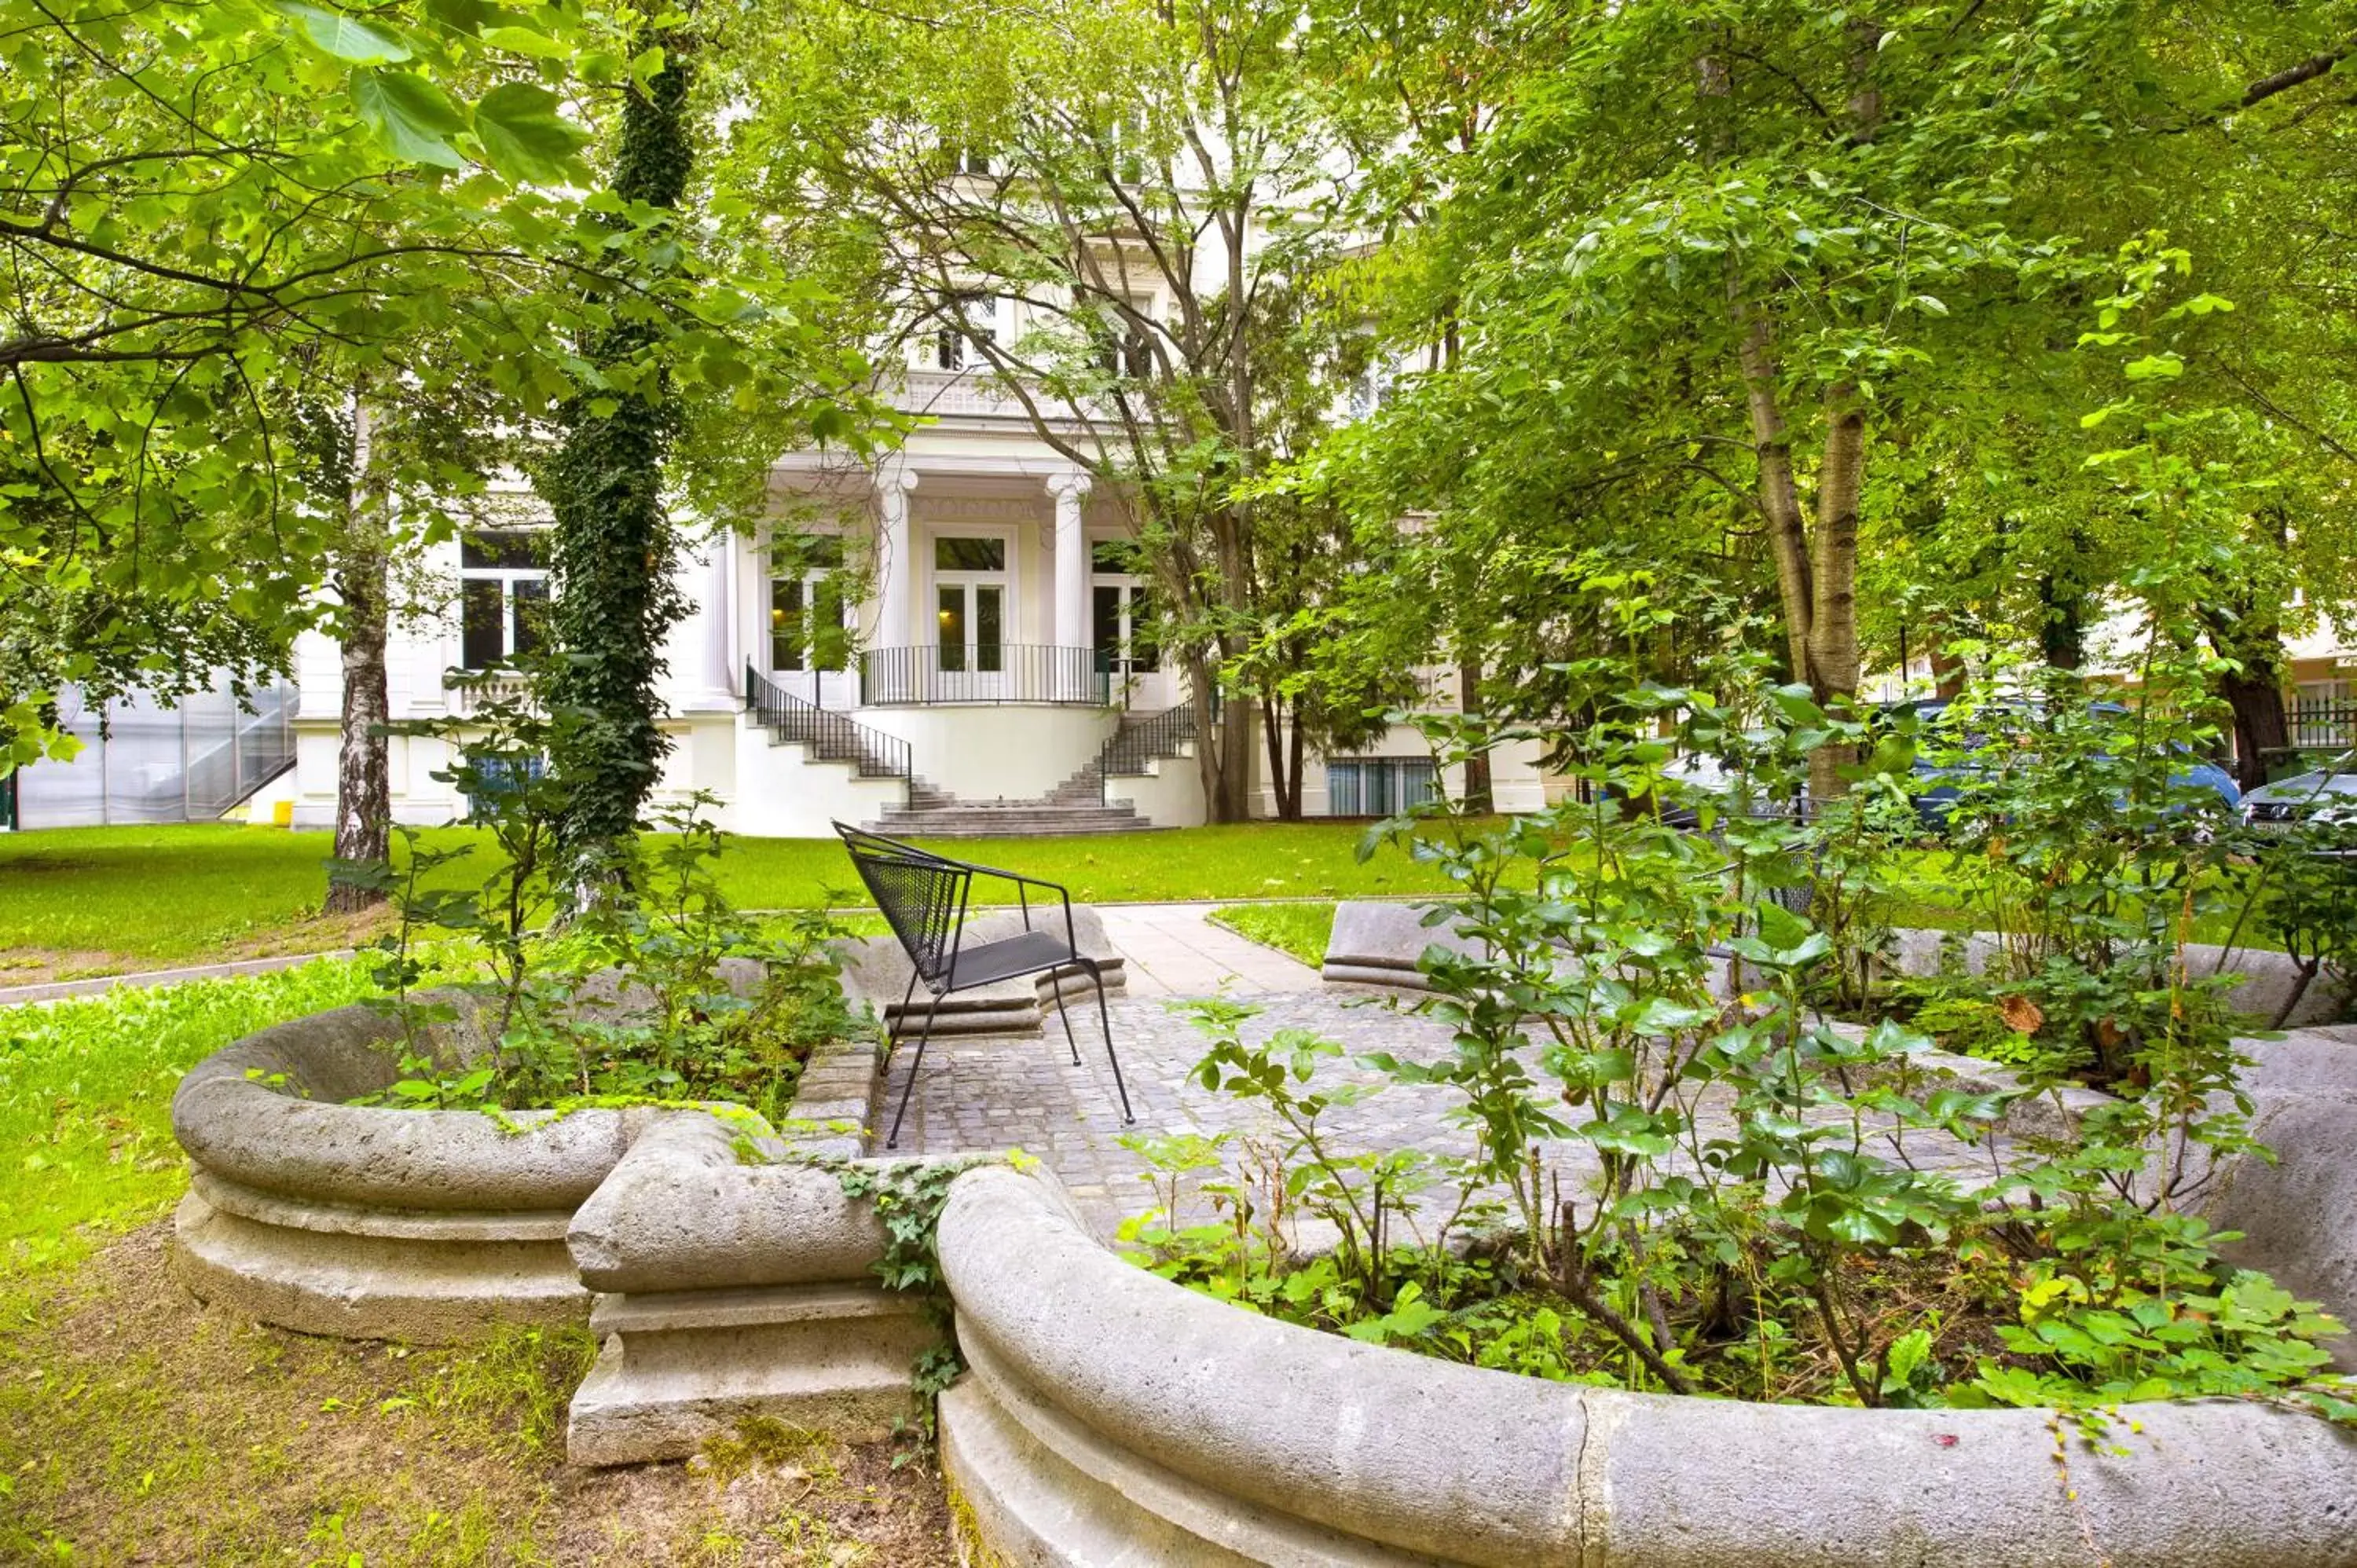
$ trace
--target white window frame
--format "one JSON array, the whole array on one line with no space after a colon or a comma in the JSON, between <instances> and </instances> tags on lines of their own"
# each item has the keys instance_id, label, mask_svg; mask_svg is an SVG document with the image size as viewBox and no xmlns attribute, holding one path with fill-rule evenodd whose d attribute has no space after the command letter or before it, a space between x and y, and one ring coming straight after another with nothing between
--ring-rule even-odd
<instances>
[{"instance_id":1,"label":"white window frame","mask_svg":"<svg viewBox=\"0 0 2357 1568\"><path fill-rule=\"evenodd\" d=\"M468 671L492 670L510 662L518 655L516 629L521 584L538 583L544 587L543 605L554 604L553 573L548 565L495 566L468 566L465 561L467 540L463 532L455 548L458 562L458 585L457 654L450 667ZM500 656L496 663L479 665L467 662L466 636L467 585L478 582L497 582L500 594ZM476 535L506 535L527 536L538 539L544 555L552 531L547 523L483 527L464 531Z\"/></svg>"}]
</instances>

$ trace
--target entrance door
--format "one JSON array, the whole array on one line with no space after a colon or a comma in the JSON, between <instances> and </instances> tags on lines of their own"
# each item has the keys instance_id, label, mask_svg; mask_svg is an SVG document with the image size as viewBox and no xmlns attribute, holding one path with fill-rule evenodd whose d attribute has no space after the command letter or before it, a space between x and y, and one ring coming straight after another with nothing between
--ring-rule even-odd
<instances>
[{"instance_id":1,"label":"entrance door","mask_svg":"<svg viewBox=\"0 0 2357 1568\"><path fill-rule=\"evenodd\" d=\"M1092 639L1099 670L1111 677L1111 698L1116 704L1148 712L1170 707L1178 699L1156 639L1156 615L1149 582L1129 569L1133 546L1101 542L1092 549Z\"/></svg>"},{"instance_id":2,"label":"entrance door","mask_svg":"<svg viewBox=\"0 0 2357 1568\"><path fill-rule=\"evenodd\" d=\"M783 691L822 707L840 711L858 705L857 678L851 658L850 617L840 574L842 563L840 540L824 537L800 542L798 561L779 564L771 576L769 611L770 660L772 677Z\"/></svg>"},{"instance_id":3,"label":"entrance door","mask_svg":"<svg viewBox=\"0 0 2357 1568\"><path fill-rule=\"evenodd\" d=\"M942 536L935 540L936 673L932 701L1001 701L1006 694L1006 629L1009 591L1006 570L1006 540L994 537Z\"/></svg>"}]
</instances>

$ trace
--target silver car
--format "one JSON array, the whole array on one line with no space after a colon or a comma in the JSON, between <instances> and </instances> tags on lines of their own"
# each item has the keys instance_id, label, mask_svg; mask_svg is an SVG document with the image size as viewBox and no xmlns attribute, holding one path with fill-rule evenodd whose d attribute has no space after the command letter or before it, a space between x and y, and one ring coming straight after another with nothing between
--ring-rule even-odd
<instances>
[{"instance_id":1,"label":"silver car","mask_svg":"<svg viewBox=\"0 0 2357 1568\"><path fill-rule=\"evenodd\" d=\"M2327 768L2308 771L2251 790L2242 798L2244 822L2261 831L2287 832L2295 823L2320 821L2357 832L2357 757L2344 757Z\"/></svg>"}]
</instances>

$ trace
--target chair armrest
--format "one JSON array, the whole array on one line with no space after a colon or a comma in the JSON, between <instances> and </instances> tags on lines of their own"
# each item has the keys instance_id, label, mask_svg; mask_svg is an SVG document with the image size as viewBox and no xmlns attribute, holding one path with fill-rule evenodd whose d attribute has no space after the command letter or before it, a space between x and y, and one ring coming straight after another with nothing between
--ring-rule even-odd
<instances>
[{"instance_id":1,"label":"chair armrest","mask_svg":"<svg viewBox=\"0 0 2357 1568\"><path fill-rule=\"evenodd\" d=\"M1067 928L1067 944L1077 952L1076 930L1071 911L1071 897L1066 886L1039 878L973 863L962 863L973 875L1006 880L1018 885L1018 896L1027 930L1030 929L1028 897L1020 893L1020 887L1030 886L1041 888L1055 893L1062 902Z\"/></svg>"}]
</instances>

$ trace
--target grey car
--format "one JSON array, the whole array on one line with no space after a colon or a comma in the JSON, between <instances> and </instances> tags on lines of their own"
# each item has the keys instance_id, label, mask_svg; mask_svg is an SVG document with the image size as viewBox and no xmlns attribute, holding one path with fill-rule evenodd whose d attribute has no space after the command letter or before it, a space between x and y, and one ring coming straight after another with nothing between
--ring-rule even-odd
<instances>
[{"instance_id":1,"label":"grey car","mask_svg":"<svg viewBox=\"0 0 2357 1568\"><path fill-rule=\"evenodd\" d=\"M2263 832L2287 832L2297 823L2319 820L2348 830L2357 837L2357 757L2342 757L2327 768L2308 771L2251 790L2242 798L2244 822Z\"/></svg>"}]
</instances>

